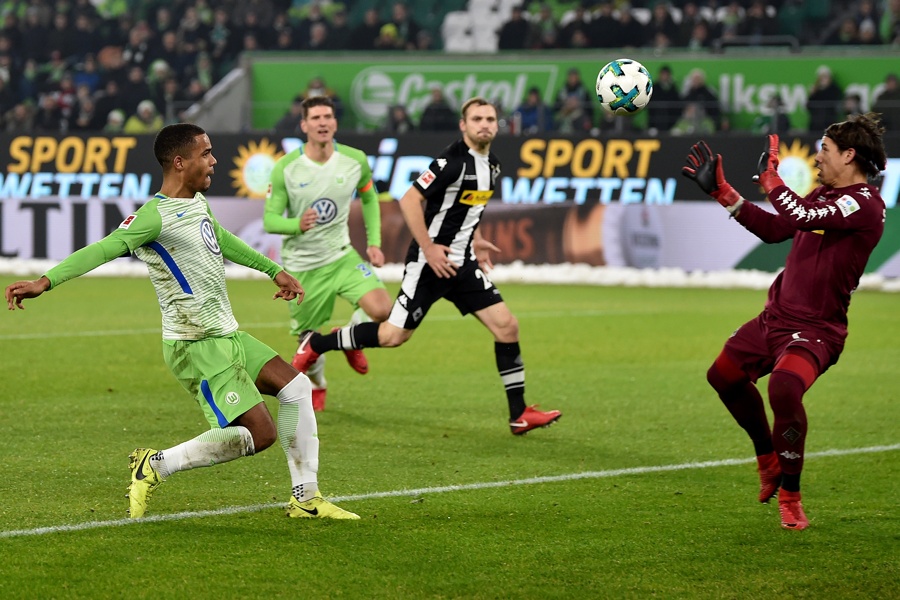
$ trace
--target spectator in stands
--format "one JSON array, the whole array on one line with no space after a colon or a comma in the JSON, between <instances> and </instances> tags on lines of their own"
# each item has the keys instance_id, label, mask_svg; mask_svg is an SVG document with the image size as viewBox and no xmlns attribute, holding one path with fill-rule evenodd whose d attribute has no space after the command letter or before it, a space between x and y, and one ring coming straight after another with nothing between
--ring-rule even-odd
<instances>
[{"instance_id":1,"label":"spectator in stands","mask_svg":"<svg viewBox=\"0 0 900 600\"><path fill-rule=\"evenodd\" d=\"M74 82L76 86L87 85L91 93L96 92L101 87L102 79L95 55L88 52L84 57L83 61L75 65L73 76Z\"/></svg>"},{"instance_id":2,"label":"spectator in stands","mask_svg":"<svg viewBox=\"0 0 900 600\"><path fill-rule=\"evenodd\" d=\"M410 50L415 49L417 36L421 28L415 20L411 16L405 3L401 2L395 2L392 7L392 17L391 22L395 27L397 31L397 36L400 42L401 47Z\"/></svg>"},{"instance_id":3,"label":"spectator in stands","mask_svg":"<svg viewBox=\"0 0 900 600\"><path fill-rule=\"evenodd\" d=\"M195 55L202 50L208 35L208 27L200 20L196 6L192 5L185 6L183 17L180 19L178 31L181 43L185 52L190 55ZM248 5L247 0L239 2L237 6ZM259 14L254 11L254 15Z\"/></svg>"},{"instance_id":4,"label":"spectator in stands","mask_svg":"<svg viewBox=\"0 0 900 600\"><path fill-rule=\"evenodd\" d=\"M700 102L688 102L684 107L681 117L676 122L670 131L673 136L701 136L714 134L716 130L716 125L713 119L707 115L705 110Z\"/></svg>"},{"instance_id":5,"label":"spectator in stands","mask_svg":"<svg viewBox=\"0 0 900 600\"><path fill-rule=\"evenodd\" d=\"M854 18L848 16L841 21L839 28L826 38L824 42L827 45L833 45L837 46L844 45L857 45L859 42L858 29L857 24Z\"/></svg>"},{"instance_id":6,"label":"spectator in stands","mask_svg":"<svg viewBox=\"0 0 900 600\"><path fill-rule=\"evenodd\" d=\"M19 17L16 12L11 10L3 13L3 24L0 30L0 36L6 37L10 42L10 46L16 49L17 52L21 52L23 41L23 32ZM19 56L20 61L25 57Z\"/></svg>"},{"instance_id":7,"label":"spectator in stands","mask_svg":"<svg viewBox=\"0 0 900 600\"><path fill-rule=\"evenodd\" d=\"M11 89L5 78L0 77L0 115L4 115L10 111L18 102L17 96Z\"/></svg>"},{"instance_id":8,"label":"spectator in stands","mask_svg":"<svg viewBox=\"0 0 900 600\"><path fill-rule=\"evenodd\" d=\"M132 65L128 71L128 79L127 83L122 90L123 103L121 108L128 114L135 114L138 105L142 100L152 97L152 92L146 78L144 69L137 65Z\"/></svg>"},{"instance_id":9,"label":"spectator in stands","mask_svg":"<svg viewBox=\"0 0 900 600\"><path fill-rule=\"evenodd\" d=\"M678 29L670 10L668 3L660 1L653 7L650 20L646 27L645 36L647 40L654 40L660 33L668 40L670 45L677 39L678 33Z\"/></svg>"},{"instance_id":10,"label":"spectator in stands","mask_svg":"<svg viewBox=\"0 0 900 600\"><path fill-rule=\"evenodd\" d=\"M565 24L560 30L559 39L561 46L567 48L575 48L588 47L589 44L584 45L576 40L582 39L589 42L591 26L588 21L585 7L582 2L578 2L574 8L574 14L570 21Z\"/></svg>"},{"instance_id":11,"label":"spectator in stands","mask_svg":"<svg viewBox=\"0 0 900 600\"><path fill-rule=\"evenodd\" d=\"M890 73L885 77L884 87L880 94L876 97L873 107L873 111L882 114L882 122L888 131L896 131L900 130L900 85L898 85L898 76L894 73Z\"/></svg>"},{"instance_id":12,"label":"spectator in stands","mask_svg":"<svg viewBox=\"0 0 900 600\"><path fill-rule=\"evenodd\" d=\"M409 115L405 106L401 105L392 105L389 109L386 127L387 131L394 134L405 134L415 131L416 127Z\"/></svg>"},{"instance_id":13,"label":"spectator in stands","mask_svg":"<svg viewBox=\"0 0 900 600\"><path fill-rule=\"evenodd\" d=\"M762 43L763 38L777 34L778 24L774 17L770 17L766 11L766 3L762 0L754 0L748 8L744 17L738 25L738 35L750 38L750 45L758 45Z\"/></svg>"},{"instance_id":14,"label":"spectator in stands","mask_svg":"<svg viewBox=\"0 0 900 600\"><path fill-rule=\"evenodd\" d=\"M457 114L449 105L444 96L442 89L438 86L431 87L431 99L428 105L426 105L421 116L419 128L423 131L451 131L458 130L460 118Z\"/></svg>"},{"instance_id":15,"label":"spectator in stands","mask_svg":"<svg viewBox=\"0 0 900 600\"><path fill-rule=\"evenodd\" d=\"M557 40L559 29L556 21L548 4L540 4L537 13L533 18L531 23L529 40L526 47L533 49L551 49L559 47Z\"/></svg>"},{"instance_id":16,"label":"spectator in stands","mask_svg":"<svg viewBox=\"0 0 900 600\"><path fill-rule=\"evenodd\" d=\"M21 45L21 50L24 60L32 59L38 64L42 63L48 56L48 42L49 30L45 23L41 20L40 11L37 6L32 5L26 10L23 29L27 34L22 36Z\"/></svg>"},{"instance_id":17,"label":"spectator in stands","mask_svg":"<svg viewBox=\"0 0 900 600\"><path fill-rule=\"evenodd\" d=\"M687 1L682 8L682 17L678 24L673 46L682 47L687 47L694 36L694 30L695 26L701 23L705 24L707 35L709 31L709 23L700 13L697 3L692 1Z\"/></svg>"},{"instance_id":18,"label":"spectator in stands","mask_svg":"<svg viewBox=\"0 0 900 600\"><path fill-rule=\"evenodd\" d=\"M332 50L345 50L351 48L352 44L352 32L348 24L348 18L347 13L343 8L333 13L331 22L329 26L329 37Z\"/></svg>"},{"instance_id":19,"label":"spectator in stands","mask_svg":"<svg viewBox=\"0 0 900 600\"><path fill-rule=\"evenodd\" d=\"M555 129L560 132L569 134L574 133L586 134L593 128L592 111L587 110L587 105L574 96L567 96L563 101L559 108L555 111L556 119L556 124Z\"/></svg>"},{"instance_id":20,"label":"spectator in stands","mask_svg":"<svg viewBox=\"0 0 900 600\"><path fill-rule=\"evenodd\" d=\"M884 11L881 17L878 27L879 36L883 43L895 46L900 45L900 0L888 0Z\"/></svg>"},{"instance_id":21,"label":"spectator in stands","mask_svg":"<svg viewBox=\"0 0 900 600\"><path fill-rule=\"evenodd\" d=\"M682 105L680 93L672 74L671 68L667 65L663 65L653 81L653 100L647 109L648 113L648 128L657 132L668 132L674 125L682 113Z\"/></svg>"},{"instance_id":22,"label":"spectator in stands","mask_svg":"<svg viewBox=\"0 0 900 600\"><path fill-rule=\"evenodd\" d=\"M852 93L845 96L842 102L842 121L846 120L855 115L863 114L865 111L862 105L862 100L860 94Z\"/></svg>"},{"instance_id":23,"label":"spectator in stands","mask_svg":"<svg viewBox=\"0 0 900 600\"><path fill-rule=\"evenodd\" d=\"M287 111L274 125L274 132L276 135L289 136L298 136L302 134L300 127L300 121L302 117L302 104L305 98L302 94L298 94L293 100Z\"/></svg>"},{"instance_id":24,"label":"spectator in stands","mask_svg":"<svg viewBox=\"0 0 900 600\"><path fill-rule=\"evenodd\" d=\"M715 129L723 129L722 124L721 111L717 95L713 91L706 83L706 79L705 72L701 69L695 67L688 75L684 92L682 98L683 106L681 119L683 119L687 103L698 103L703 109L704 117L709 117L715 125Z\"/></svg>"},{"instance_id":25,"label":"spectator in stands","mask_svg":"<svg viewBox=\"0 0 900 600\"><path fill-rule=\"evenodd\" d=\"M300 93L302 99L321 96L326 96L330 98L334 106L334 113L336 118L339 119L343 116L343 104L341 99L335 91L326 85L324 78L320 76L315 76L309 80L305 90Z\"/></svg>"},{"instance_id":26,"label":"spectator in stands","mask_svg":"<svg viewBox=\"0 0 900 600\"><path fill-rule=\"evenodd\" d=\"M52 26L47 36L47 50L51 52L54 51L59 51L62 56L67 57L74 55L78 50L75 45L74 30L70 27L69 16L63 12L57 12L54 16Z\"/></svg>"},{"instance_id":27,"label":"spectator in stands","mask_svg":"<svg viewBox=\"0 0 900 600\"><path fill-rule=\"evenodd\" d=\"M96 113L96 109L95 102L91 96L87 96L80 99L78 104L69 122L69 130L77 132L88 132L99 131L102 127L105 117Z\"/></svg>"},{"instance_id":28,"label":"spectator in stands","mask_svg":"<svg viewBox=\"0 0 900 600\"><path fill-rule=\"evenodd\" d=\"M33 127L36 131L45 132L58 132L63 131L63 119L62 112L53 93L48 92L40 95L38 107L33 120Z\"/></svg>"},{"instance_id":29,"label":"spectator in stands","mask_svg":"<svg viewBox=\"0 0 900 600\"><path fill-rule=\"evenodd\" d=\"M603 0L598 5L595 17L591 21L591 31L589 37L594 47L601 48L612 48L620 46L621 34L620 26L619 22L614 15L612 2L608 0Z\"/></svg>"},{"instance_id":30,"label":"spectator in stands","mask_svg":"<svg viewBox=\"0 0 900 600\"><path fill-rule=\"evenodd\" d=\"M712 39L710 33L710 25L704 21L700 21L694 25L690 36L687 42L686 47L690 50L695 51L709 49L712 45Z\"/></svg>"},{"instance_id":31,"label":"spectator in stands","mask_svg":"<svg viewBox=\"0 0 900 600\"><path fill-rule=\"evenodd\" d=\"M147 99L142 101L138 104L136 113L129 117L125 122L123 129L123 133L135 135L157 133L164 125L164 121L162 117L158 112L155 105L151 100Z\"/></svg>"},{"instance_id":32,"label":"spectator in stands","mask_svg":"<svg viewBox=\"0 0 900 600\"><path fill-rule=\"evenodd\" d=\"M150 44L150 32L145 22L140 22L133 27L129 32L128 42L124 47L122 51L122 58L128 67L135 66L139 67L143 70L146 70L152 60L154 53Z\"/></svg>"},{"instance_id":33,"label":"spectator in stands","mask_svg":"<svg viewBox=\"0 0 900 600\"><path fill-rule=\"evenodd\" d=\"M428 51L435 50L434 39L430 31L423 28L419 32L416 38L416 42L415 51Z\"/></svg>"},{"instance_id":34,"label":"spectator in stands","mask_svg":"<svg viewBox=\"0 0 900 600\"><path fill-rule=\"evenodd\" d=\"M620 11L619 22L619 40L623 48L638 48L642 46L646 43L646 30L643 24L634 18L631 12L627 7L623 7Z\"/></svg>"},{"instance_id":35,"label":"spectator in stands","mask_svg":"<svg viewBox=\"0 0 900 600\"><path fill-rule=\"evenodd\" d=\"M312 25L310 29L310 36L305 49L311 51L326 51L332 49L327 26L324 22L319 22Z\"/></svg>"},{"instance_id":36,"label":"spectator in stands","mask_svg":"<svg viewBox=\"0 0 900 600\"><path fill-rule=\"evenodd\" d=\"M121 93L119 84L116 79L108 79L102 89L94 93L95 105L95 111L104 118L114 110L122 110L125 104L125 101Z\"/></svg>"},{"instance_id":37,"label":"spectator in stands","mask_svg":"<svg viewBox=\"0 0 900 600\"><path fill-rule=\"evenodd\" d=\"M880 45L881 42L878 36L877 27L870 21L864 21L858 28L858 45Z\"/></svg>"},{"instance_id":38,"label":"spectator in stands","mask_svg":"<svg viewBox=\"0 0 900 600\"><path fill-rule=\"evenodd\" d=\"M13 106L13 108L3 114L3 131L8 133L29 132L33 131L34 127L34 111L33 106L30 101L23 101Z\"/></svg>"},{"instance_id":39,"label":"spectator in stands","mask_svg":"<svg viewBox=\"0 0 900 600\"><path fill-rule=\"evenodd\" d=\"M815 81L808 96L806 107L810 116L809 131L820 135L833 122L840 121L838 115L844 91L834 82L831 69L824 64L817 68Z\"/></svg>"},{"instance_id":40,"label":"spectator in stands","mask_svg":"<svg viewBox=\"0 0 900 600\"><path fill-rule=\"evenodd\" d=\"M512 7L510 19L504 23L498 33L498 50L511 50L524 49L530 36L531 24L524 18L522 6L517 5Z\"/></svg>"},{"instance_id":41,"label":"spectator in stands","mask_svg":"<svg viewBox=\"0 0 900 600\"><path fill-rule=\"evenodd\" d=\"M551 108L544 103L538 87L533 87L528 90L525 100L516 108L514 115L514 119L518 124L517 133L526 134L531 134L550 131L553 129L554 122L553 115Z\"/></svg>"},{"instance_id":42,"label":"spectator in stands","mask_svg":"<svg viewBox=\"0 0 900 600\"><path fill-rule=\"evenodd\" d=\"M75 16L74 29L71 34L71 39L74 50L70 56L70 60L76 61L83 60L87 54L93 54L101 48L100 44L101 40L96 31L96 25L87 14L82 13Z\"/></svg>"},{"instance_id":43,"label":"spectator in stands","mask_svg":"<svg viewBox=\"0 0 900 600\"><path fill-rule=\"evenodd\" d=\"M784 104L779 94L772 94L761 109L760 113L754 120L751 126L751 131L758 134L774 134L785 135L791 128L789 117L785 112Z\"/></svg>"},{"instance_id":44,"label":"spectator in stands","mask_svg":"<svg viewBox=\"0 0 900 600\"><path fill-rule=\"evenodd\" d=\"M874 43L881 43L881 37L878 31L878 25L880 18L874 0L860 0L856 8L855 19L859 30L861 34L864 29L868 30L871 27L873 34Z\"/></svg>"},{"instance_id":45,"label":"spectator in stands","mask_svg":"<svg viewBox=\"0 0 900 600\"><path fill-rule=\"evenodd\" d=\"M399 37L396 26L392 23L387 23L381 26L378 36L375 41L374 46L376 50L396 51L404 49L403 41Z\"/></svg>"},{"instance_id":46,"label":"spectator in stands","mask_svg":"<svg viewBox=\"0 0 900 600\"><path fill-rule=\"evenodd\" d=\"M731 0L727 6L725 13L719 20L717 31L711 36L715 39L720 38L726 40L732 39L739 35L740 22L743 20L744 10L740 3L736 0Z\"/></svg>"},{"instance_id":47,"label":"spectator in stands","mask_svg":"<svg viewBox=\"0 0 900 600\"><path fill-rule=\"evenodd\" d=\"M160 45L158 49L154 54L155 60L163 60L167 64L174 75L179 78L183 78L190 68L195 59L194 56L185 52L182 45L179 44L177 32L173 30L163 31L160 37Z\"/></svg>"},{"instance_id":48,"label":"spectator in stands","mask_svg":"<svg viewBox=\"0 0 900 600\"><path fill-rule=\"evenodd\" d=\"M229 64L233 61L238 51L238 45L240 37L239 33L235 27L230 23L230 16L227 10L222 7L217 7L214 12L214 18L212 26L209 31L207 39L209 51L213 60L217 63L222 64L222 63Z\"/></svg>"},{"instance_id":49,"label":"spectator in stands","mask_svg":"<svg viewBox=\"0 0 900 600\"><path fill-rule=\"evenodd\" d=\"M243 0L235 4L232 17L236 23L240 23L244 22L246 14L250 12L255 13L257 21L263 29L268 29L272 24L275 17L275 5L272 0Z\"/></svg>"},{"instance_id":50,"label":"spectator in stands","mask_svg":"<svg viewBox=\"0 0 900 600\"><path fill-rule=\"evenodd\" d=\"M565 117L569 121L580 121L580 117L575 113L574 104L568 101L574 97L575 103L580 107L580 111L587 119L588 123L592 123L594 119L593 109L596 96L595 90L589 91L583 81L579 70L575 67L568 69L566 79L562 87L557 93L553 107L553 112L557 114L558 119ZM568 108L565 115L560 114L568 103Z\"/></svg>"},{"instance_id":51,"label":"spectator in stands","mask_svg":"<svg viewBox=\"0 0 900 600\"><path fill-rule=\"evenodd\" d=\"M117 109L110 112L107 116L106 124L103 127L102 132L109 134L113 134L122 133L123 131L125 120L125 115L123 111L119 109Z\"/></svg>"},{"instance_id":52,"label":"spectator in stands","mask_svg":"<svg viewBox=\"0 0 900 600\"><path fill-rule=\"evenodd\" d=\"M364 14L363 21L360 25L353 29L352 40L350 48L354 50L371 50L375 48L375 43L380 35L382 24L377 9L373 7L367 10Z\"/></svg>"},{"instance_id":53,"label":"spectator in stands","mask_svg":"<svg viewBox=\"0 0 900 600\"><path fill-rule=\"evenodd\" d=\"M312 29L317 25L323 25L327 28L327 22L323 14L321 7L318 2L314 2L307 5L307 13L305 17L298 22L296 29L296 39L302 49L309 47L309 42L312 36Z\"/></svg>"}]
</instances>

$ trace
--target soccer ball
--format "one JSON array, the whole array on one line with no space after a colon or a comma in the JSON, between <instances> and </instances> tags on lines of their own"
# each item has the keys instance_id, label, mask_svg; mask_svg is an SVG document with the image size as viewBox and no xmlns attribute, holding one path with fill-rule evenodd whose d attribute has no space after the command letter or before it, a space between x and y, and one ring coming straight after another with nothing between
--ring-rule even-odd
<instances>
[{"instance_id":1,"label":"soccer ball","mask_svg":"<svg viewBox=\"0 0 900 600\"><path fill-rule=\"evenodd\" d=\"M618 115L633 115L644 109L650 101L653 89L651 76L646 68L636 60L621 58L610 62L601 69L598 75L596 85L596 92L602 108L608 113Z\"/></svg>"}]
</instances>

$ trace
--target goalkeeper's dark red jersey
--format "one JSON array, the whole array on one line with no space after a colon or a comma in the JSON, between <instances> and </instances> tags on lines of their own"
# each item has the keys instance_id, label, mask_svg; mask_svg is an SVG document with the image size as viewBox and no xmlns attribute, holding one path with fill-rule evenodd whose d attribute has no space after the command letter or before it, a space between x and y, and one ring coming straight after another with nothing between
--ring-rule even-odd
<instances>
[{"instance_id":1,"label":"goalkeeper's dark red jersey","mask_svg":"<svg viewBox=\"0 0 900 600\"><path fill-rule=\"evenodd\" d=\"M735 220L766 243L775 243L793 238L792 247L787 257L785 267L769 289L766 310L786 324L809 325L832 332L842 340L847 334L847 316L851 295L858 285L870 255L882 236L885 218L885 205L877 189L869 184L856 184L843 188L818 187L803 199L783 185L771 190L768 196L777 214L745 202Z\"/></svg>"}]
</instances>

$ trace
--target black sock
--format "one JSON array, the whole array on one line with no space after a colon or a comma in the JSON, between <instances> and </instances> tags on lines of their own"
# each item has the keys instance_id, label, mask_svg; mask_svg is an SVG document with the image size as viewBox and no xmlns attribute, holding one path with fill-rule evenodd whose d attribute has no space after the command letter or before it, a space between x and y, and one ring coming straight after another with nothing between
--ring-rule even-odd
<instances>
[{"instance_id":1,"label":"black sock","mask_svg":"<svg viewBox=\"0 0 900 600\"><path fill-rule=\"evenodd\" d=\"M510 420L516 420L524 411L526 406L524 399L525 388L524 375L524 367L518 342L508 343L495 342L495 348L496 366L503 382L507 397L509 406Z\"/></svg>"},{"instance_id":2,"label":"black sock","mask_svg":"<svg viewBox=\"0 0 900 600\"><path fill-rule=\"evenodd\" d=\"M314 333L310 341L310 346L314 352L321 354L325 352L342 349L360 349L374 347L380 347L378 340L379 323L367 322L354 325L349 328L349 335L344 328L328 334L322 334Z\"/></svg>"},{"instance_id":3,"label":"black sock","mask_svg":"<svg viewBox=\"0 0 900 600\"><path fill-rule=\"evenodd\" d=\"M783 473L782 478L781 486L785 491L796 492L800 492L800 473L793 474Z\"/></svg>"}]
</instances>

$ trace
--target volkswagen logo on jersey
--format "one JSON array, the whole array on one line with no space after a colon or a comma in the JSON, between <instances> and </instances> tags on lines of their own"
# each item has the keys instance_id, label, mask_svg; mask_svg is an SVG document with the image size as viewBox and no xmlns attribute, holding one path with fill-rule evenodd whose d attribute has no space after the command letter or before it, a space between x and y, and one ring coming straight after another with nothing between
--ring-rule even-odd
<instances>
[{"instance_id":1,"label":"volkswagen logo on jersey","mask_svg":"<svg viewBox=\"0 0 900 600\"><path fill-rule=\"evenodd\" d=\"M204 218L200 225L201 236L208 249L215 255L220 255L221 251L212 225L209 219Z\"/></svg>"},{"instance_id":2,"label":"volkswagen logo on jersey","mask_svg":"<svg viewBox=\"0 0 900 600\"><path fill-rule=\"evenodd\" d=\"M312 203L311 207L316 211L317 215L316 224L321 225L327 224L333 221L336 217L338 212L336 203L332 200L328 198L320 198Z\"/></svg>"}]
</instances>

